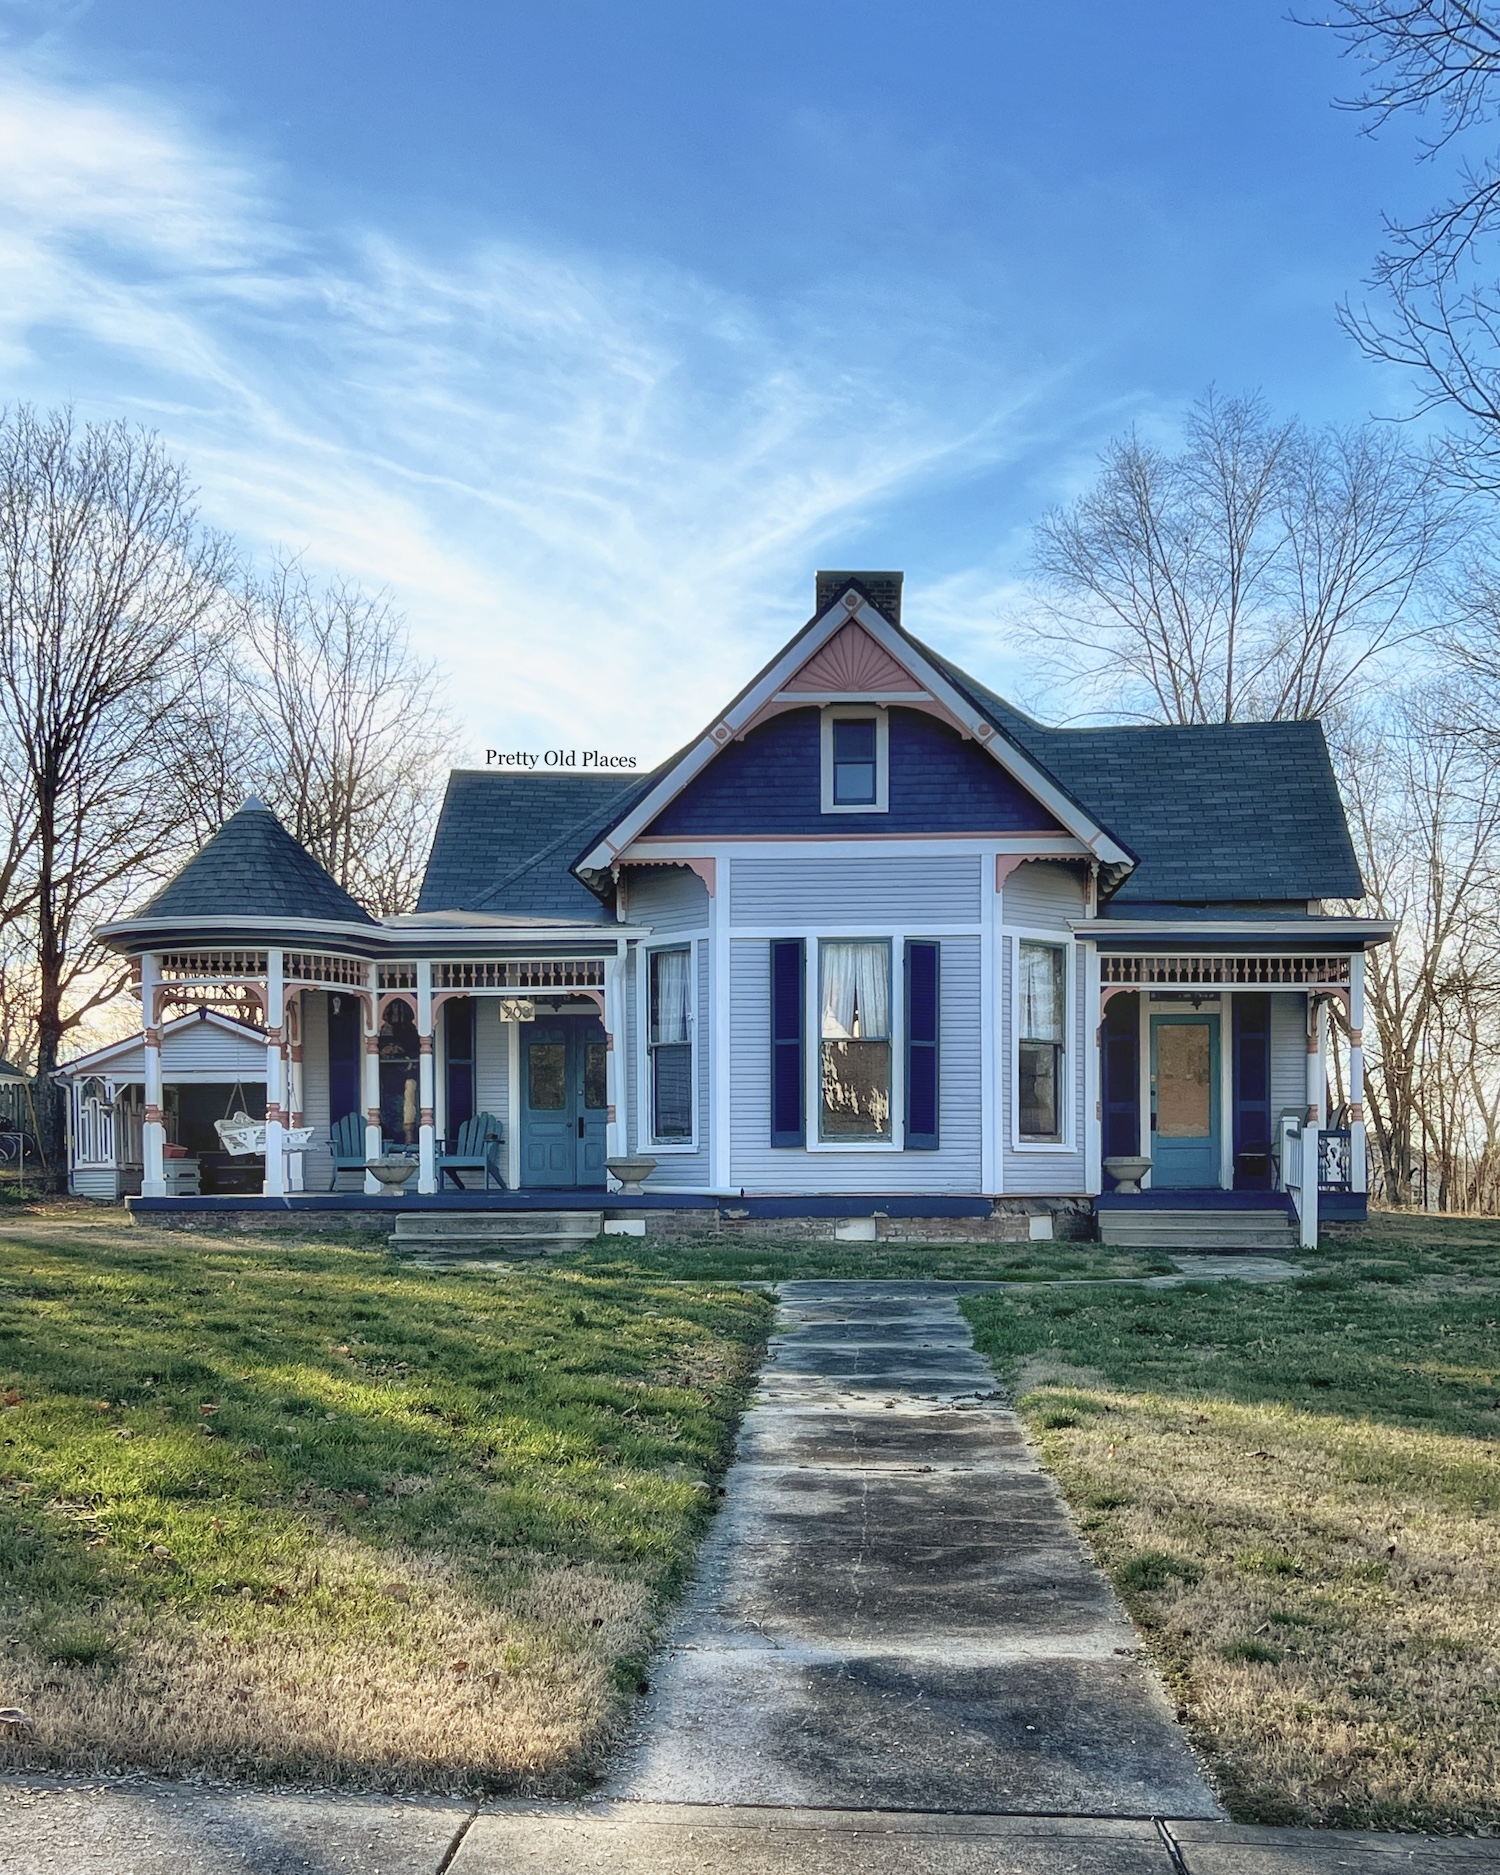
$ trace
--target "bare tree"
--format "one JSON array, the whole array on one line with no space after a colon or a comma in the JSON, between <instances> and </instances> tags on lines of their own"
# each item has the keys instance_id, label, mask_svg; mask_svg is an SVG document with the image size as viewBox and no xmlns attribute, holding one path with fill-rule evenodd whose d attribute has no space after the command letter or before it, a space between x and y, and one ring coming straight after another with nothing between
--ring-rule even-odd
<instances>
[{"instance_id":1,"label":"bare tree","mask_svg":"<svg viewBox=\"0 0 1500 1875\"><path fill-rule=\"evenodd\" d=\"M1366 1005L1371 1030L1367 1089L1386 1196L1398 1206L1411 1203L1413 1166L1421 1159L1423 1128L1456 1138L1471 1117L1475 1075L1488 1088L1493 1060L1485 1052L1492 1023L1483 1006L1500 975L1500 778L1453 729L1453 689L1415 686L1391 697L1382 719L1346 725L1337 752L1371 910L1398 922L1395 940L1369 955Z\"/></svg>"},{"instance_id":2,"label":"bare tree","mask_svg":"<svg viewBox=\"0 0 1500 1875\"><path fill-rule=\"evenodd\" d=\"M1069 678L1083 680L1094 703L1150 720L1184 723L1322 716L1345 704L1373 660L1426 629L1420 601L1424 585L1462 533L1462 504L1434 473L1430 459L1386 425L1312 430L1300 423L1273 421L1258 398L1221 399L1209 393L1189 414L1182 448L1172 453L1147 444L1133 431L1109 445L1095 486L1071 505L1047 515L1037 529L1033 560L1042 585L1042 610L1031 627Z\"/></svg>"},{"instance_id":3,"label":"bare tree","mask_svg":"<svg viewBox=\"0 0 1500 1875\"><path fill-rule=\"evenodd\" d=\"M1456 177L1446 196L1431 211L1410 222L1387 221L1385 248L1376 260L1372 281L1387 297L1383 313L1346 304L1341 315L1346 328L1369 356L1410 367L1422 388L1421 409L1454 408L1474 420L1472 432L1454 440L1454 461L1470 481L1492 490L1500 478L1500 289L1492 238L1500 228L1500 159L1489 146L1470 152L1471 132L1486 146L1495 141L1487 132L1500 114L1500 11L1488 0L1339 0L1332 17L1314 22L1333 30L1368 71L1367 87L1342 103L1365 117L1372 133L1396 119L1417 118L1427 130L1419 160L1455 159Z\"/></svg>"},{"instance_id":4,"label":"bare tree","mask_svg":"<svg viewBox=\"0 0 1500 1875\"><path fill-rule=\"evenodd\" d=\"M240 707L220 715L222 732L248 737L250 746L238 755L269 805L342 886L377 914L408 911L415 901L446 770L453 758L455 734L434 667L413 657L404 622L384 598L370 597L345 580L318 586L297 559L282 559L267 579L247 587L242 603L238 682L230 688ZM216 775L232 775L236 762L220 760ZM210 685L204 706L217 707L217 689Z\"/></svg>"},{"instance_id":5,"label":"bare tree","mask_svg":"<svg viewBox=\"0 0 1500 1875\"><path fill-rule=\"evenodd\" d=\"M7 962L35 999L34 1072L43 1148L54 1168L62 1161L62 1109L52 1077L63 1036L89 1009L119 992L122 977L90 940L93 925L116 911L175 856L182 821L171 790L162 788L162 735L189 683L198 639L213 617L228 562L224 543L200 529L184 470L166 455L157 437L121 424L77 426L68 411L44 415L22 406L0 416L0 749L11 803L2 845L16 856L7 874L6 916L24 938Z\"/></svg>"}]
</instances>

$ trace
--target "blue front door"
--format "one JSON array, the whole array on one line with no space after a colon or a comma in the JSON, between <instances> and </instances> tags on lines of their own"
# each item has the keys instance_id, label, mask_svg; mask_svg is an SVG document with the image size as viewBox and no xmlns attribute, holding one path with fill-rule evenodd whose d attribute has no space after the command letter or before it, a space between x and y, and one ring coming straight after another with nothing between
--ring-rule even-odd
<instances>
[{"instance_id":1,"label":"blue front door","mask_svg":"<svg viewBox=\"0 0 1500 1875\"><path fill-rule=\"evenodd\" d=\"M605 1182L607 1079L605 1032L596 1017L563 1017L521 1025L521 1174L523 1186L534 1188L604 1188Z\"/></svg>"},{"instance_id":2,"label":"blue front door","mask_svg":"<svg viewBox=\"0 0 1500 1875\"><path fill-rule=\"evenodd\" d=\"M1217 1014L1152 1015L1151 1020L1151 1182L1153 1190L1214 1188L1220 1185L1220 1022Z\"/></svg>"}]
</instances>

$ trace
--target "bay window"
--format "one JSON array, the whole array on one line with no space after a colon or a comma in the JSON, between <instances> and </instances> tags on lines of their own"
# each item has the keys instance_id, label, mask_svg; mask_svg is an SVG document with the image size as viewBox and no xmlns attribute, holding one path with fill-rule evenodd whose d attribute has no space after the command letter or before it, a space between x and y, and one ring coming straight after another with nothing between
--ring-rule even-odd
<instances>
[{"instance_id":1,"label":"bay window","mask_svg":"<svg viewBox=\"0 0 1500 1875\"><path fill-rule=\"evenodd\" d=\"M1018 1030L1017 1075L1018 1132L1022 1142L1060 1143L1063 1138L1064 1063L1067 965L1065 947L1056 944L1023 940L1018 943L1018 986L1016 999Z\"/></svg>"},{"instance_id":2,"label":"bay window","mask_svg":"<svg viewBox=\"0 0 1500 1875\"><path fill-rule=\"evenodd\" d=\"M826 1140L889 1140L891 1136L891 950L887 940L867 941L825 941L819 947L821 979L820 993L821 1103L820 1136Z\"/></svg>"},{"instance_id":3,"label":"bay window","mask_svg":"<svg viewBox=\"0 0 1500 1875\"><path fill-rule=\"evenodd\" d=\"M648 965L649 1014L648 1049L650 1060L651 1126L653 1142L687 1142L693 1135L693 1053L691 1033L691 948L651 950Z\"/></svg>"}]
</instances>

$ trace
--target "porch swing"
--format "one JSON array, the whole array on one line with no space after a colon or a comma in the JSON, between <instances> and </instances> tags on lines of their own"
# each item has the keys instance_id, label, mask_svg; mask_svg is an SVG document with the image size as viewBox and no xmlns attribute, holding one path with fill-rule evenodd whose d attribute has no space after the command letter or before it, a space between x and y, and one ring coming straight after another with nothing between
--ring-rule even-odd
<instances>
[{"instance_id":1,"label":"porch swing","mask_svg":"<svg viewBox=\"0 0 1500 1875\"><path fill-rule=\"evenodd\" d=\"M237 1080L230 1095L224 1118L213 1123L224 1151L235 1157L263 1154L266 1149L267 1121L253 1119L245 1109L246 1097L242 1082ZM312 1141L315 1129L311 1127L283 1127L283 1152L288 1153L304 1152Z\"/></svg>"}]
</instances>

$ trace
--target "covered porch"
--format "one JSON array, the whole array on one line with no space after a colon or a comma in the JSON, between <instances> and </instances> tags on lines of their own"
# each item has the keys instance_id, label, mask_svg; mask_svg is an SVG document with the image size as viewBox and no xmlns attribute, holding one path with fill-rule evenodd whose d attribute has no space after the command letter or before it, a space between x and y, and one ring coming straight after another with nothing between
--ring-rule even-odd
<instances>
[{"instance_id":1,"label":"covered porch","mask_svg":"<svg viewBox=\"0 0 1500 1875\"><path fill-rule=\"evenodd\" d=\"M1089 1005L1094 1014L1089 1177L1103 1210L1127 1207L1201 1209L1291 1211L1300 1243L1316 1244L1320 1218L1364 1215L1367 1187L1363 1085L1364 941L1383 941L1387 930L1364 921L1307 919L1300 925L1323 924L1334 941L1312 949L1264 940L1260 946L1155 941L1147 946L1130 931L1094 939L1087 967ZM1341 1045L1337 1083L1330 1086L1330 1037L1334 1027Z\"/></svg>"},{"instance_id":2,"label":"covered porch","mask_svg":"<svg viewBox=\"0 0 1500 1875\"><path fill-rule=\"evenodd\" d=\"M580 941L578 933L480 934L396 929L386 926L381 947L403 954L372 957L369 938L356 947L151 948L138 953L144 1024L140 1142L142 1196L163 1197L171 1191L163 1069L163 1026L185 1010L253 1011L262 1029L265 1147L261 1196L346 1189L374 1198L383 1186L366 1168L369 1160L408 1159L413 1169L406 1191L422 1195L462 1191L472 1175L445 1166L465 1133L498 1142L485 1183L506 1189L605 1190L606 1160L621 1152L627 940L614 930Z\"/></svg>"}]
</instances>

